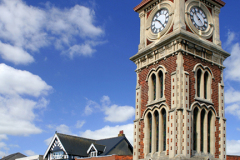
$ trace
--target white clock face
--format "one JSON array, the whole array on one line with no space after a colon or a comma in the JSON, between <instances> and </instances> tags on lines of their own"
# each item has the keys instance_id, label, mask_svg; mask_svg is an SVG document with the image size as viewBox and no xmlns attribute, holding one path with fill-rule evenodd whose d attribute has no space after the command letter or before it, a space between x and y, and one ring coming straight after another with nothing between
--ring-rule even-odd
<instances>
[{"instance_id":1,"label":"white clock face","mask_svg":"<svg viewBox=\"0 0 240 160\"><path fill-rule=\"evenodd\" d=\"M169 13L167 9L162 9L160 10L154 15L151 26L151 29L154 34L156 34L162 31L166 26L169 20Z\"/></svg>"},{"instance_id":2,"label":"white clock face","mask_svg":"<svg viewBox=\"0 0 240 160\"><path fill-rule=\"evenodd\" d=\"M190 11L190 18L194 26L199 30L204 31L206 30L208 26L208 22L206 14L205 14L201 8L197 7L192 7Z\"/></svg>"}]
</instances>

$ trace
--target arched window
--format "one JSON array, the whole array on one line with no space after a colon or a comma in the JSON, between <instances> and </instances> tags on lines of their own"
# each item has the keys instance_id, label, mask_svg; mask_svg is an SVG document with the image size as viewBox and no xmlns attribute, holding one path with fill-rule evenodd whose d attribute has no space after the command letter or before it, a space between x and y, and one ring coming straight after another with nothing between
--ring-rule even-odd
<instances>
[{"instance_id":1,"label":"arched window","mask_svg":"<svg viewBox=\"0 0 240 160\"><path fill-rule=\"evenodd\" d=\"M157 99L156 98L156 78L155 74L152 74L152 80L153 94L153 100Z\"/></svg>"},{"instance_id":2,"label":"arched window","mask_svg":"<svg viewBox=\"0 0 240 160\"><path fill-rule=\"evenodd\" d=\"M160 70L159 75L160 89L160 98L164 97L163 96L163 72L161 71Z\"/></svg>"},{"instance_id":3,"label":"arched window","mask_svg":"<svg viewBox=\"0 0 240 160\"><path fill-rule=\"evenodd\" d=\"M208 153L210 153L211 149L210 150L211 146L211 142L210 144L211 140L211 121L212 117L212 113L211 110L208 114L208 133L207 131L208 137Z\"/></svg>"},{"instance_id":4,"label":"arched window","mask_svg":"<svg viewBox=\"0 0 240 160\"><path fill-rule=\"evenodd\" d=\"M162 120L163 126L162 130L163 140L163 151L167 150L166 149L166 110L163 108L161 112L162 116Z\"/></svg>"},{"instance_id":5,"label":"arched window","mask_svg":"<svg viewBox=\"0 0 240 160\"><path fill-rule=\"evenodd\" d=\"M204 121L205 115L205 111L204 108L201 112L201 152L205 151L203 150L204 146Z\"/></svg>"},{"instance_id":6,"label":"arched window","mask_svg":"<svg viewBox=\"0 0 240 160\"><path fill-rule=\"evenodd\" d=\"M156 112L154 113L156 122L155 121L156 127L156 152L160 151L159 150L159 115L158 111L154 111Z\"/></svg>"},{"instance_id":7,"label":"arched window","mask_svg":"<svg viewBox=\"0 0 240 160\"><path fill-rule=\"evenodd\" d=\"M204 77L204 98L207 99L207 95L208 96L207 94L208 90L208 79L209 75L208 77L208 72L205 72Z\"/></svg>"},{"instance_id":8,"label":"arched window","mask_svg":"<svg viewBox=\"0 0 240 160\"><path fill-rule=\"evenodd\" d=\"M202 73L201 69L198 69L197 74L197 96L200 97L201 93L200 95L201 85L201 77Z\"/></svg>"},{"instance_id":9,"label":"arched window","mask_svg":"<svg viewBox=\"0 0 240 160\"><path fill-rule=\"evenodd\" d=\"M197 150L197 133L198 135L197 130L197 123L198 109L196 106L193 113L193 150L197 151L195 150Z\"/></svg>"},{"instance_id":10,"label":"arched window","mask_svg":"<svg viewBox=\"0 0 240 160\"><path fill-rule=\"evenodd\" d=\"M152 141L152 117L151 113L148 113L149 127L149 153L151 153L152 147L151 149Z\"/></svg>"}]
</instances>

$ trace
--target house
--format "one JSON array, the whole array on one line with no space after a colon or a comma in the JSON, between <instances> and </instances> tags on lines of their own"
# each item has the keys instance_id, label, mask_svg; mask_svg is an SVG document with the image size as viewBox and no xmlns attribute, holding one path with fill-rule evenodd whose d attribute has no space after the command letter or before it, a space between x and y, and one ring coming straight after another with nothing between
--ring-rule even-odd
<instances>
[{"instance_id":1,"label":"house","mask_svg":"<svg viewBox=\"0 0 240 160\"><path fill-rule=\"evenodd\" d=\"M72 160L76 158L93 157L101 157L113 155L126 156L132 156L133 152L133 148L132 146L125 136L122 130L120 132L117 137L109 138L98 140L91 139L75 136L58 133L56 132L43 157L43 158L48 160L57 159L65 159Z\"/></svg>"},{"instance_id":2,"label":"house","mask_svg":"<svg viewBox=\"0 0 240 160\"><path fill-rule=\"evenodd\" d=\"M27 157L21 153L17 152L17 153L12 154L2 158L3 159L0 159L1 160L14 160L18 158Z\"/></svg>"}]
</instances>

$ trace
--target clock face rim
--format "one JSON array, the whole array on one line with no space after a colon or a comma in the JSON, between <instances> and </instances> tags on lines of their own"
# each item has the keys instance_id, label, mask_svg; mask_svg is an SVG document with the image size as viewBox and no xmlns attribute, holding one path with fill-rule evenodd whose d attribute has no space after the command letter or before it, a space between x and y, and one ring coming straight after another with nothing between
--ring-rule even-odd
<instances>
[{"instance_id":1,"label":"clock face rim","mask_svg":"<svg viewBox=\"0 0 240 160\"><path fill-rule=\"evenodd\" d=\"M207 14L205 13L203 9L197 6L192 6L190 9L190 20L192 24L193 24L195 28L202 31L206 31L207 30L209 25L208 18ZM193 9L195 10L195 14L191 15L193 14L191 14ZM196 8L199 10L196 14L196 9L194 8ZM202 23L202 24L201 26L197 24L201 23ZM198 12L200 12L201 10L202 14ZM202 22L203 22L205 23L203 24Z\"/></svg>"},{"instance_id":2,"label":"clock face rim","mask_svg":"<svg viewBox=\"0 0 240 160\"><path fill-rule=\"evenodd\" d=\"M166 27L168 23L170 18L169 11L167 8L162 8L158 10L154 15L151 22L151 31L153 34L157 34L163 31ZM153 24L155 20L154 20L156 16L159 12L160 14L158 17L160 17L162 15L168 15L164 17L166 18L165 19L163 24L162 21L158 20L160 26L162 26L162 27L157 29L157 32L154 32L153 28ZM161 14L161 12L162 10L166 10L167 12L165 14Z\"/></svg>"}]
</instances>

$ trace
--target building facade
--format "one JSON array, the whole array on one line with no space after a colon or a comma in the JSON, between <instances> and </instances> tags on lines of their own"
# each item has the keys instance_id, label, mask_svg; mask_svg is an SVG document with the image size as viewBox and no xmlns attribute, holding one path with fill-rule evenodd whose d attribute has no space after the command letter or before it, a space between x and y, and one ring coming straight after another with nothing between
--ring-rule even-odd
<instances>
[{"instance_id":1,"label":"building facade","mask_svg":"<svg viewBox=\"0 0 240 160\"><path fill-rule=\"evenodd\" d=\"M134 144L133 159L188 159L226 159L226 121L224 113L224 103L223 62L230 54L222 49L221 44L219 30L219 17L220 9L226 4L220 0L142 0L140 4L133 9L139 13L140 23L140 43L138 47L138 53L130 58L137 66L136 72L137 76L136 97L136 111L134 125Z\"/></svg>"}]
</instances>

